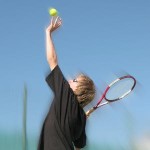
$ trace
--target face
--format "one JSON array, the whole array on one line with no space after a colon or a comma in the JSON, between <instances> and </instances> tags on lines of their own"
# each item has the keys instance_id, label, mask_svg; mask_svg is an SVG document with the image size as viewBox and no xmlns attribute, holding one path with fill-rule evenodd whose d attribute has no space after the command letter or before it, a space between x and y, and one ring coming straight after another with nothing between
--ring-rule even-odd
<instances>
[{"instance_id":1,"label":"face","mask_svg":"<svg viewBox=\"0 0 150 150\"><path fill-rule=\"evenodd\" d=\"M78 77L73 79L72 79L68 81L69 84L71 89L74 91L77 89L78 84L81 79Z\"/></svg>"}]
</instances>

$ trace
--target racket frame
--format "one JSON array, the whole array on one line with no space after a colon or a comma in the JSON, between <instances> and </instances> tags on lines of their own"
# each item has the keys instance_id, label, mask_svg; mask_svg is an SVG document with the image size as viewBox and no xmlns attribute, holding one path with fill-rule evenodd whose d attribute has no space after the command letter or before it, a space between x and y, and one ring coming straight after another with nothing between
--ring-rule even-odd
<instances>
[{"instance_id":1,"label":"racket frame","mask_svg":"<svg viewBox=\"0 0 150 150\"><path fill-rule=\"evenodd\" d=\"M97 105L91 108L91 109L86 112L86 115L88 118L90 114L98 108L110 103L113 102L120 100L129 94L134 88L136 84L136 80L133 76L129 75L125 75L127 76L123 76L119 78L118 78L109 84L105 91L102 95L97 104L95 104ZM110 88L111 87L115 84L121 80L126 79L124 78L129 78L133 80L134 81L133 85L130 90L129 90L121 96L120 97L113 100L110 100L106 98L106 94ZM101 104L101 103L104 98L106 101L107 102L105 102Z\"/></svg>"}]
</instances>

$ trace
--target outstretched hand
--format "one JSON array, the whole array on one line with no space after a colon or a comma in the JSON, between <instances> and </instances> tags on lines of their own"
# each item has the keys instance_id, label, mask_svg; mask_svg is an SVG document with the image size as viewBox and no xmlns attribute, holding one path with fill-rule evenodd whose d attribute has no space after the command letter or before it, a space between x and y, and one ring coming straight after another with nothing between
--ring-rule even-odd
<instances>
[{"instance_id":1,"label":"outstretched hand","mask_svg":"<svg viewBox=\"0 0 150 150\"><path fill-rule=\"evenodd\" d=\"M62 22L61 18L58 16L56 17L52 17L51 20L50 24L46 29L46 33L50 33L50 34L61 26Z\"/></svg>"}]
</instances>

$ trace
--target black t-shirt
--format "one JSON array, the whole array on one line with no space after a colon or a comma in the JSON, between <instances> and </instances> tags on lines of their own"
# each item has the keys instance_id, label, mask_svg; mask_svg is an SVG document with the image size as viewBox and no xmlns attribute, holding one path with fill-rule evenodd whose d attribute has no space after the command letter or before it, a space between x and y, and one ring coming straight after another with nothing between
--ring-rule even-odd
<instances>
[{"instance_id":1,"label":"black t-shirt","mask_svg":"<svg viewBox=\"0 0 150 150\"><path fill-rule=\"evenodd\" d=\"M64 77L58 65L52 70L52 72L46 77L46 81L54 93L54 99L52 103L49 111L44 122L41 133L38 148L38 150L74 150L74 145L78 148L82 148L85 146L86 142L85 126L86 124L86 117L85 113L83 109L79 104L76 97L73 92L69 85L69 84Z\"/></svg>"}]
</instances>

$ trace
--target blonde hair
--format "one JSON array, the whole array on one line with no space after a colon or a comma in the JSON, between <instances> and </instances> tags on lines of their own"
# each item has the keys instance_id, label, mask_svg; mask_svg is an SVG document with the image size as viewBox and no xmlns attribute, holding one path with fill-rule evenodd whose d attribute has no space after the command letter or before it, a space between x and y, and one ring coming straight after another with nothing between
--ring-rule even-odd
<instances>
[{"instance_id":1,"label":"blonde hair","mask_svg":"<svg viewBox=\"0 0 150 150\"><path fill-rule=\"evenodd\" d=\"M77 98L79 102L82 107L86 106L88 104L94 99L95 95L96 92L94 83L88 76L84 74L81 74L77 77L81 79L78 81L78 83L77 88L74 92L77 97Z\"/></svg>"}]
</instances>

